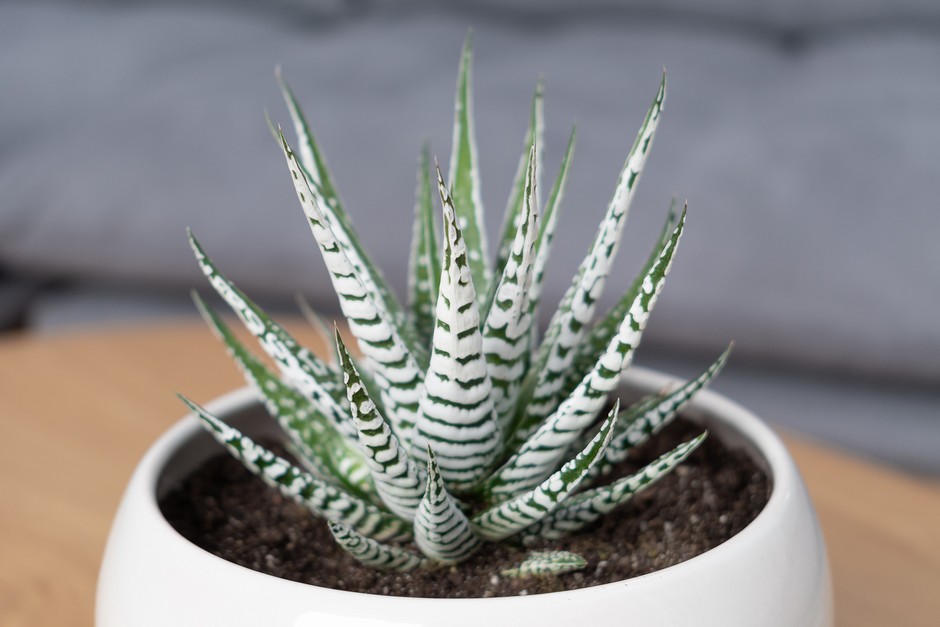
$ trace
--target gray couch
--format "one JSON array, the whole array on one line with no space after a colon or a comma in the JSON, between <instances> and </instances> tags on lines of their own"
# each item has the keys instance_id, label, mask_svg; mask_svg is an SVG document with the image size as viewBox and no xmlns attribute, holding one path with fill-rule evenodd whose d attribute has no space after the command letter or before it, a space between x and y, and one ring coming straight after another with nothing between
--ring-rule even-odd
<instances>
[{"instance_id":1,"label":"gray couch","mask_svg":"<svg viewBox=\"0 0 940 627\"><path fill-rule=\"evenodd\" d=\"M531 90L540 72L547 76L547 183L551 182L572 121L578 121L579 141L546 298L557 300L586 249L664 66L671 80L664 121L632 212L617 272L610 281L609 297L625 287L649 250L672 193L690 199L689 229L638 361L691 374L735 338L735 361L716 386L776 422L911 469L940 473L940 4L926 0L734 1L644 1L384 2L141 2L6 2L0 10L0 324L50 330L71 325L192 314L185 291L203 283L185 243L184 228L191 225L215 259L245 289L280 310L299 289L328 311L337 305L261 112L287 121L271 72L280 63L306 107L361 235L395 286L404 287L415 160L423 136L446 164L457 56L467 26L476 28L475 103L485 202L495 231L519 153Z\"/></svg>"}]
</instances>

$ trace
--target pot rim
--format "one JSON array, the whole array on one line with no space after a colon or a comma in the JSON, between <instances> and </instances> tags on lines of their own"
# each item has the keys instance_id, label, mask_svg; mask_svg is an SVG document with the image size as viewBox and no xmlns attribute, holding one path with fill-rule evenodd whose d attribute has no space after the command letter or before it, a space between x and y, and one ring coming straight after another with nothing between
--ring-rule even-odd
<instances>
[{"instance_id":1,"label":"pot rim","mask_svg":"<svg viewBox=\"0 0 940 627\"><path fill-rule=\"evenodd\" d=\"M684 570L703 568L709 560L730 558L732 553L761 535L764 530L782 517L793 492L802 489L799 473L784 444L771 428L750 411L718 393L703 389L697 393L682 414L720 424L719 437L743 443L746 451L768 474L771 481L771 491L765 506L745 528L718 546L680 563L636 577L578 589L522 596L461 598L403 597L346 591L293 581L262 573L218 557L185 538L166 520L158 504L157 491L168 464L182 446L204 431L196 418L189 413L171 426L148 450L139 464L131 483L146 488L144 503L149 515L156 517L159 529L187 546L195 557L208 558L242 571L245 576L262 578L310 592L315 591L344 596L351 601L365 597L390 604L405 603L532 603L534 599L572 595L603 595L626 584L645 583L649 580L667 578ZM251 387L245 386L223 394L205 405L208 411L221 417L260 402ZM679 378L634 365L625 376L625 385L650 391L681 382Z\"/></svg>"}]
</instances>

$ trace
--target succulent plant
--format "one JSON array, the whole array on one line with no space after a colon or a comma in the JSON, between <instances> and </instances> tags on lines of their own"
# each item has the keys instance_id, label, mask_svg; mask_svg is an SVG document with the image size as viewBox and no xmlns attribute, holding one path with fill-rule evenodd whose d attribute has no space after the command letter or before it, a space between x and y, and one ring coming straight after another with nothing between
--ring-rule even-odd
<instances>
[{"instance_id":1,"label":"succulent plant","mask_svg":"<svg viewBox=\"0 0 940 627\"><path fill-rule=\"evenodd\" d=\"M573 129L554 184L543 205L538 195L543 149L543 88L538 85L493 265L485 236L472 111L470 37L460 62L449 183L437 167L435 185L425 145L419 163L407 309L401 305L364 250L341 203L320 150L288 85L278 76L297 137L296 151L279 128L271 127L284 153L294 187L327 267L361 358L353 357L340 334L304 305L309 318L336 348L334 359L324 359L303 347L222 274L190 232L191 244L205 276L274 362L275 371L243 345L221 317L196 295L197 306L288 437L293 464L181 396L217 441L261 479L328 522L337 543L362 563L381 569L402 571L460 562L492 542L556 539L593 523L675 468L701 444L706 433L681 444L631 475L612 478L612 470L636 447L661 429L723 367L728 350L697 378L624 407L612 397L632 359L683 232L687 212L671 206L656 247L627 293L592 325L599 296L611 269L637 182L659 124L666 88L665 74L620 174L613 197L586 256L539 343L537 325L544 275L566 186L575 140ZM535 552L520 565L506 565L505 576L551 575L584 567L582 557L560 550ZM441 200L444 227L439 233L432 195Z\"/></svg>"}]
</instances>

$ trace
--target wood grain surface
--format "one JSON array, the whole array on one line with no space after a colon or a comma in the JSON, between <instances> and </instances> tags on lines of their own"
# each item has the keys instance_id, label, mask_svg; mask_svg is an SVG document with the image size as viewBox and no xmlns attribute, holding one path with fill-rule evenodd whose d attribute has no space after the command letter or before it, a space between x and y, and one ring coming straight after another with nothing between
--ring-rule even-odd
<instances>
[{"instance_id":1,"label":"wood grain surface","mask_svg":"<svg viewBox=\"0 0 940 627\"><path fill-rule=\"evenodd\" d=\"M34 337L26 335L0 337L0 623L3 627L92 626L97 571L112 516L134 466L150 443L185 412L173 393L179 390L201 403L243 383L212 334L195 323ZM846 627L930 627L940 624L940 488L789 435L786 442L797 460L816 505L828 545L836 599L837 624ZM313 349L319 344L300 323L287 325Z\"/></svg>"}]
</instances>

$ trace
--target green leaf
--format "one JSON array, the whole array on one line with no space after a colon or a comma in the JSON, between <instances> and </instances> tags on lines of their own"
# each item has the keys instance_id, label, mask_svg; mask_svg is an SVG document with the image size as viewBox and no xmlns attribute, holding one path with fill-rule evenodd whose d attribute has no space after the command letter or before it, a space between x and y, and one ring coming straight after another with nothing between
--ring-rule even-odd
<instances>
[{"instance_id":1,"label":"green leaf","mask_svg":"<svg viewBox=\"0 0 940 627\"><path fill-rule=\"evenodd\" d=\"M557 408L547 421L541 424L514 455L487 482L488 490L493 494L504 496L514 494L541 481L563 457L567 449L593 421L619 383L621 375L630 365L653 307L663 286L684 228L686 213L684 209L680 220L664 247L660 249L657 261L644 278L641 288L621 322L618 332L611 340L590 371L584 376L571 394Z\"/></svg>"},{"instance_id":2,"label":"green leaf","mask_svg":"<svg viewBox=\"0 0 940 627\"><path fill-rule=\"evenodd\" d=\"M540 372L533 396L527 407L527 414L523 422L524 426L539 424L557 407L564 382L571 367L575 354L574 348L581 343L593 315L620 243L629 208L660 118L666 85L664 74L659 90L648 112L620 175L617 186L590 250L581 265L565 299L569 306L556 312L550 327L558 326L558 333L549 349L551 354L544 370Z\"/></svg>"},{"instance_id":3,"label":"green leaf","mask_svg":"<svg viewBox=\"0 0 940 627\"><path fill-rule=\"evenodd\" d=\"M514 243L525 208L527 194L531 197L530 201L537 213L539 208L538 195L540 188L539 180L542 170L544 147L544 107L543 103L544 89L544 81L540 79L537 84L531 105L530 121L524 138L523 149L512 185L510 196L505 211L495 269L495 276L502 274L505 266L511 255ZM535 153L535 179L530 186L527 180L534 147ZM483 309L485 316L489 307ZM491 289L490 295L495 294Z\"/></svg>"},{"instance_id":4,"label":"green leaf","mask_svg":"<svg viewBox=\"0 0 940 627\"><path fill-rule=\"evenodd\" d=\"M223 422L190 400L179 397L201 421L206 430L249 470L283 495L302 505L319 517L340 522L368 537L382 541L405 541L411 534L408 523L386 513L370 503L317 478L258 444L235 428Z\"/></svg>"},{"instance_id":5,"label":"green leaf","mask_svg":"<svg viewBox=\"0 0 940 627\"><path fill-rule=\"evenodd\" d=\"M330 351L331 357L328 363L331 370L335 370L338 364L338 362L335 352L329 350L332 345L332 335L330 328L325 319L311 306L309 302L301 293L295 294L295 301L303 317L315 331L325 350Z\"/></svg>"},{"instance_id":6,"label":"green leaf","mask_svg":"<svg viewBox=\"0 0 940 627\"><path fill-rule=\"evenodd\" d=\"M401 548L384 544L361 535L345 525L332 521L328 521L329 528L336 542L357 560L367 566L383 571L406 572L430 566L432 562Z\"/></svg>"},{"instance_id":7,"label":"green leaf","mask_svg":"<svg viewBox=\"0 0 940 627\"><path fill-rule=\"evenodd\" d=\"M455 101L455 113L450 170L450 189L459 220L459 225L466 239L469 263L477 291L477 299L480 306L484 306L492 276L483 217L484 211L481 194L478 160L472 106L472 33L468 32L462 52Z\"/></svg>"},{"instance_id":8,"label":"green leaf","mask_svg":"<svg viewBox=\"0 0 940 627\"><path fill-rule=\"evenodd\" d=\"M336 380L334 372L323 362L309 351L298 344L296 340L254 303L219 271L193 234L189 231L189 240L200 268L218 294L224 299L247 329L254 335L265 352L274 360L285 379L318 409L342 433L351 439L356 440L355 430L346 418L346 412L336 401L337 394L342 392L341 383Z\"/></svg>"},{"instance_id":9,"label":"green leaf","mask_svg":"<svg viewBox=\"0 0 940 627\"><path fill-rule=\"evenodd\" d=\"M544 538L557 539L593 523L619 506L624 504L666 475L687 458L706 439L707 431L693 439L684 443L650 463L634 474L621 478L611 484L593 489L577 495L536 524L526 530L524 541L529 542Z\"/></svg>"},{"instance_id":10,"label":"green leaf","mask_svg":"<svg viewBox=\"0 0 940 627\"><path fill-rule=\"evenodd\" d=\"M469 521L445 488L443 478L432 449L429 445L426 451L427 461L427 483L425 492L414 519L414 533L415 541L423 553L435 561L445 563L455 563L465 559L474 553L482 545L471 529Z\"/></svg>"},{"instance_id":11,"label":"green leaf","mask_svg":"<svg viewBox=\"0 0 940 627\"><path fill-rule=\"evenodd\" d=\"M528 297L532 274L532 265L538 233L537 212L534 195L536 160L536 150L534 145L530 150L526 173L523 203L524 209L494 294L494 301L483 328L483 348L492 385L492 400L502 433L508 430L513 417L521 383L527 368L530 355L529 338L532 320Z\"/></svg>"},{"instance_id":12,"label":"green leaf","mask_svg":"<svg viewBox=\"0 0 940 627\"><path fill-rule=\"evenodd\" d=\"M438 168L438 183L444 209L444 251L430 366L425 380L412 455L422 461L425 444L432 443L437 454L441 470L449 489L458 492L467 490L480 480L491 465L500 448L500 432L493 410L492 385L487 369L473 277L468 263L466 243L456 222L455 210Z\"/></svg>"},{"instance_id":13,"label":"green leaf","mask_svg":"<svg viewBox=\"0 0 940 627\"><path fill-rule=\"evenodd\" d=\"M299 393L282 382L240 342L222 318L207 305L197 293L193 292L193 298L199 311L209 326L228 349L230 355L263 402L267 410L278 422L290 439L294 452L313 474L360 496L371 499L376 495L369 470L359 448L339 432L336 426Z\"/></svg>"},{"instance_id":14,"label":"green leaf","mask_svg":"<svg viewBox=\"0 0 940 627\"><path fill-rule=\"evenodd\" d=\"M517 578L522 577L545 576L553 576L583 569L587 565L587 561L579 555L566 551L534 551L529 554L519 566L501 571L502 576Z\"/></svg>"},{"instance_id":15,"label":"green leaf","mask_svg":"<svg viewBox=\"0 0 940 627\"><path fill-rule=\"evenodd\" d=\"M428 147L426 143L422 149L417 179L415 214L409 269L409 305L415 329L424 346L429 346L434 326L438 286L437 282L440 275L440 246L434 218L430 172L430 161Z\"/></svg>"},{"instance_id":16,"label":"green leaf","mask_svg":"<svg viewBox=\"0 0 940 627\"><path fill-rule=\"evenodd\" d=\"M305 175L310 187L309 194L313 196L333 233L336 244L341 247L360 280L373 295L376 307L395 321L410 352L423 364L427 364L427 352L418 340L416 333L404 315L402 308L381 272L368 256L348 215L342 205L325 160L316 142L306 118L290 88L278 70L275 74L291 117L299 147L299 162L296 167ZM274 135L279 143L285 143L279 128Z\"/></svg>"},{"instance_id":17,"label":"green leaf","mask_svg":"<svg viewBox=\"0 0 940 627\"><path fill-rule=\"evenodd\" d=\"M379 413L354 364L337 329L335 333L335 342L344 378L350 409L366 459L379 495L390 511L400 518L411 521L423 495L423 482L418 469L410 459L384 417Z\"/></svg>"},{"instance_id":18,"label":"green leaf","mask_svg":"<svg viewBox=\"0 0 940 627\"><path fill-rule=\"evenodd\" d=\"M423 372L403 336L397 323L379 304L376 294L362 278L324 215L307 179L302 173L295 154L281 134L283 151L292 177L297 195L304 209L311 230L318 244L337 293L342 310L377 383L387 415L399 439L407 446L417 416L418 402L421 395Z\"/></svg>"},{"instance_id":19,"label":"green leaf","mask_svg":"<svg viewBox=\"0 0 940 627\"><path fill-rule=\"evenodd\" d=\"M603 424L597 434L584 450L532 490L501 503L479 514L472 519L473 531L479 536L488 541L499 541L516 534L545 517L576 490L594 463L603 453L610 440L617 417L618 404Z\"/></svg>"}]
</instances>

